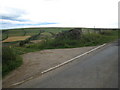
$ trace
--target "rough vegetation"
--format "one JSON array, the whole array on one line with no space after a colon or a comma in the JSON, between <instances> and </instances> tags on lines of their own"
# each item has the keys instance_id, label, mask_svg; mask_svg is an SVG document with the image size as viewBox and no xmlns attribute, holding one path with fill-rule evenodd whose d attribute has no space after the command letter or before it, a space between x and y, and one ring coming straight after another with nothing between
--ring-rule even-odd
<instances>
[{"instance_id":1,"label":"rough vegetation","mask_svg":"<svg viewBox=\"0 0 120 90\"><path fill-rule=\"evenodd\" d=\"M64 38L75 39L80 39L82 35L82 30L80 28L76 28L68 31L64 31L60 33L59 32L56 36L56 38L62 38L66 39Z\"/></svg>"},{"instance_id":2,"label":"rough vegetation","mask_svg":"<svg viewBox=\"0 0 120 90\"><path fill-rule=\"evenodd\" d=\"M22 64L22 58L13 51L14 50L9 47L3 47L2 50L2 75L3 77L9 73L11 71L18 67Z\"/></svg>"}]
</instances>

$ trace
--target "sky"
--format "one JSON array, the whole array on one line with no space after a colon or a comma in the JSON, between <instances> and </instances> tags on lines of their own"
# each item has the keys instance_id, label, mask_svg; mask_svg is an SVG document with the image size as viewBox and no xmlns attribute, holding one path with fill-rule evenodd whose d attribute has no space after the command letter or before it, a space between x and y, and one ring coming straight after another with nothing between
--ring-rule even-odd
<instances>
[{"instance_id":1,"label":"sky","mask_svg":"<svg viewBox=\"0 0 120 90\"><path fill-rule=\"evenodd\" d=\"M83 27L94 28L92 27L99 28L118 28L118 4L119 0L1 0L0 7L0 29L22 28L31 27Z\"/></svg>"}]
</instances>

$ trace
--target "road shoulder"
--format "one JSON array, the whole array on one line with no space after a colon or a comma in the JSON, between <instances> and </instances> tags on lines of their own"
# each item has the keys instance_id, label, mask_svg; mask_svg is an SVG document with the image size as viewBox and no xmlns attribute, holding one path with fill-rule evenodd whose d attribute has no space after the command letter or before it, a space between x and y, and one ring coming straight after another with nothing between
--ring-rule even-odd
<instances>
[{"instance_id":1,"label":"road shoulder","mask_svg":"<svg viewBox=\"0 0 120 90\"><path fill-rule=\"evenodd\" d=\"M12 72L7 76L3 79L3 87L9 87L9 86L14 84L25 80L35 75L39 74L45 70L49 69L50 68L60 64L70 59L82 54L95 48L99 46L94 46L92 47L84 47L78 48L62 49L53 49L40 51L34 52L29 53L22 55L23 59L24 62L22 66Z\"/></svg>"}]
</instances>

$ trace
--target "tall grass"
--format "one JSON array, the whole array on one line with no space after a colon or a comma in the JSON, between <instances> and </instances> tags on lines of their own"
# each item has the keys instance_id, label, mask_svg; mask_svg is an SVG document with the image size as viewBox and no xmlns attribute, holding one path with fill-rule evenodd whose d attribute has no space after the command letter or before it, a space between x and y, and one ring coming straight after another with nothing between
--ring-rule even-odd
<instances>
[{"instance_id":1,"label":"tall grass","mask_svg":"<svg viewBox=\"0 0 120 90\"><path fill-rule=\"evenodd\" d=\"M2 50L2 76L4 77L5 76L11 71L15 69L21 65L22 63L22 58L15 53L10 47L3 47Z\"/></svg>"}]
</instances>

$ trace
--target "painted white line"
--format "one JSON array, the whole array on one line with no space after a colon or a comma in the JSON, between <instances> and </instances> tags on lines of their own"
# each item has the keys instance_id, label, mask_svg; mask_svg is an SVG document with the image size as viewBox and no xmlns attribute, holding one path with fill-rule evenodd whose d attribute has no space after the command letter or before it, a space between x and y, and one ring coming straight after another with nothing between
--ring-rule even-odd
<instances>
[{"instance_id":1,"label":"painted white line","mask_svg":"<svg viewBox=\"0 0 120 90\"><path fill-rule=\"evenodd\" d=\"M18 85L25 82L26 81L20 81L22 82L15 83L10 86L13 86Z\"/></svg>"},{"instance_id":2,"label":"painted white line","mask_svg":"<svg viewBox=\"0 0 120 90\"><path fill-rule=\"evenodd\" d=\"M75 57L60 64L48 69L43 71L42 73L41 71L42 74L52 70L57 68L72 61L78 58L87 54L100 48L101 47L105 46L106 44L107 43L104 44L99 46L89 51Z\"/></svg>"},{"instance_id":3,"label":"painted white line","mask_svg":"<svg viewBox=\"0 0 120 90\"><path fill-rule=\"evenodd\" d=\"M47 73L48 72L59 67L68 63L75 60L76 59L87 54L96 50L106 45L106 43L104 44L99 46L89 51L75 57L60 64L50 68L41 72L41 74ZM13 86L21 84L35 77L31 77L29 78L24 80L13 84L10 86Z\"/></svg>"},{"instance_id":4,"label":"painted white line","mask_svg":"<svg viewBox=\"0 0 120 90\"><path fill-rule=\"evenodd\" d=\"M13 84L9 86L9 87L21 84L29 80L33 79L33 77L31 77L29 78L24 80Z\"/></svg>"}]
</instances>

